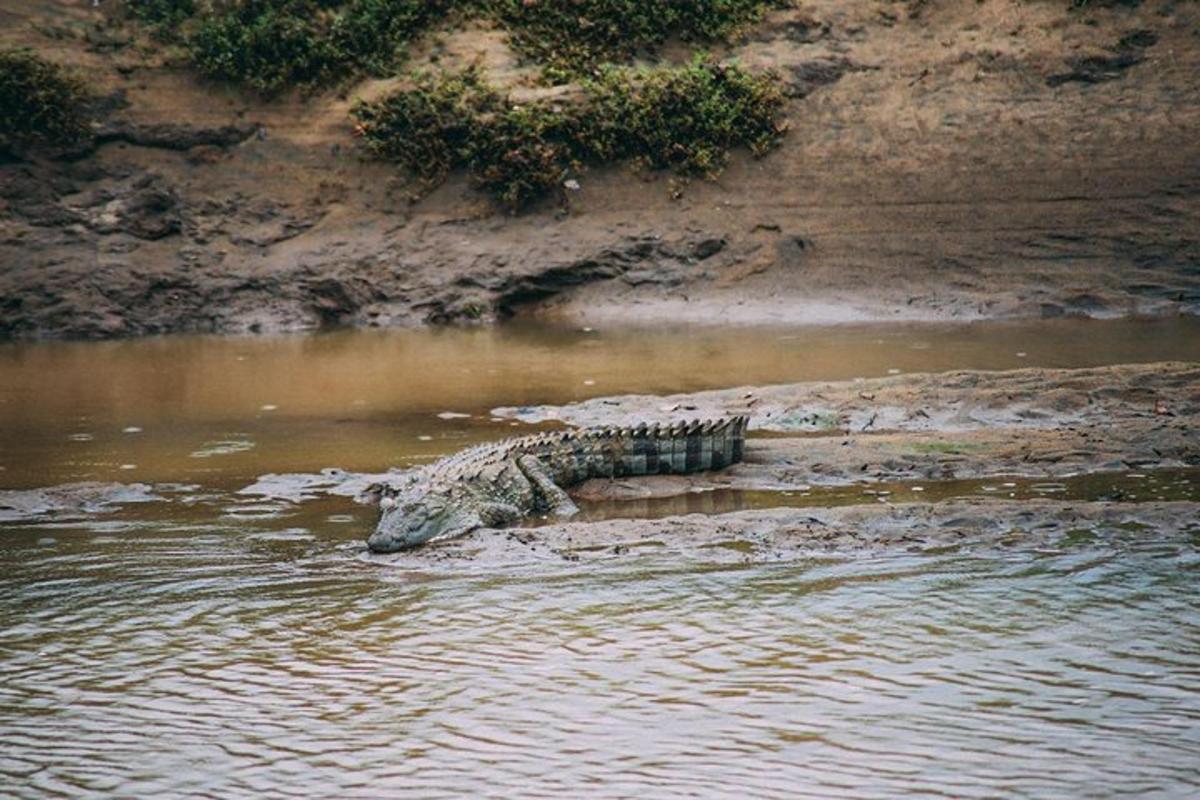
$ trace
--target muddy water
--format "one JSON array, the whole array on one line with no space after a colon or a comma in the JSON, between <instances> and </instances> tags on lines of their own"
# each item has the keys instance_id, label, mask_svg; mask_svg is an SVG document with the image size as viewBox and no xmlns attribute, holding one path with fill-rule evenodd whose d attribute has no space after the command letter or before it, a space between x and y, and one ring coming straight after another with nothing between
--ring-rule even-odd
<instances>
[{"instance_id":1,"label":"muddy water","mask_svg":"<svg viewBox=\"0 0 1200 800\"><path fill-rule=\"evenodd\" d=\"M923 370L1083 365L1200 357L1200 327L1193 322L1055 323L947 328L841 328L832 330L617 333L518 329L257 340L177 339L117 344L4 346L0 351L0 487L12 490L86 480L120 481L125 489L63 490L58 503L10 493L10 514L0 527L0 795L13 797L742 796L1196 796L1200 750L1200 542L1188 527L1073 539L1054 550L983 548L967 553L864 553L741 566L622 559L583 565L547 560L424 573L367 557L360 544L373 512L342 497L291 498L237 493L263 473L414 464L514 429L486 414L495 405L560 402L619 392L663 392ZM1011 481L884 486L812 492L824 504L1009 493L1022 497L1195 496L1195 470L1137 476L1092 476L1058 484ZM711 496L708 511L798 502L797 497ZM678 512L646 505L645 517Z\"/></svg>"},{"instance_id":2,"label":"muddy water","mask_svg":"<svg viewBox=\"0 0 1200 800\"><path fill-rule=\"evenodd\" d=\"M82 480L129 481L193 481L229 486L266 472L311 472L331 465L363 472L428 461L471 443L509 435L517 423L489 420L488 411L497 406L566 402L619 393L673 393L742 385L881 376L896 372L1086 366L1167 360L1200 360L1200 320L1102 322L1081 320L948 326L848 326L802 329L717 329L592 332L541 327L377 333L361 332L273 339L169 338L128 342L0 345L0 487L19 488Z\"/></svg>"}]
</instances>

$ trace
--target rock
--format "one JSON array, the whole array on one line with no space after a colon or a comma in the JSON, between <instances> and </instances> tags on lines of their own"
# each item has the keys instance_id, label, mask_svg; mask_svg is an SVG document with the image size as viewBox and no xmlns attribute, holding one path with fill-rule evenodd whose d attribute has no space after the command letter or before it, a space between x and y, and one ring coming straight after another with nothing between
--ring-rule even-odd
<instances>
[{"instance_id":1,"label":"rock","mask_svg":"<svg viewBox=\"0 0 1200 800\"><path fill-rule=\"evenodd\" d=\"M138 483L132 484L89 482L82 482L29 490L0 490L0 521L25 521L50 516L105 513L117 505L162 500L148 485Z\"/></svg>"},{"instance_id":2,"label":"rock","mask_svg":"<svg viewBox=\"0 0 1200 800\"><path fill-rule=\"evenodd\" d=\"M1145 60L1140 54L1132 51L1125 51L1110 55L1097 55L1074 58L1068 61L1068 71L1047 76L1046 82L1048 86L1054 87L1073 82L1092 84L1119 79L1127 69Z\"/></svg>"},{"instance_id":3,"label":"rock","mask_svg":"<svg viewBox=\"0 0 1200 800\"><path fill-rule=\"evenodd\" d=\"M727 243L724 238L708 238L695 243L692 247L692 256L696 259L701 261L711 257L720 252L726 247Z\"/></svg>"},{"instance_id":4,"label":"rock","mask_svg":"<svg viewBox=\"0 0 1200 800\"><path fill-rule=\"evenodd\" d=\"M818 88L835 83L848 72L859 71L867 68L856 64L843 57L826 57L789 66L790 77L787 90L790 97L805 98Z\"/></svg>"},{"instance_id":5,"label":"rock","mask_svg":"<svg viewBox=\"0 0 1200 800\"><path fill-rule=\"evenodd\" d=\"M215 127L197 127L172 123L145 124L126 121L115 121L104 125L96 132L95 141L97 145L119 142L145 147L184 151L201 146L214 146L224 148L240 143L251 137L259 128L258 124L248 123L232 124Z\"/></svg>"}]
</instances>

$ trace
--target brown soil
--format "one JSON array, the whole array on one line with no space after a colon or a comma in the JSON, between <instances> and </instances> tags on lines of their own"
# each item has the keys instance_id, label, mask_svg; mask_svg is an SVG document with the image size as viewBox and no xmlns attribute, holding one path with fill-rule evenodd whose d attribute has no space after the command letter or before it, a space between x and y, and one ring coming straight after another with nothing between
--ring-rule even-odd
<instances>
[{"instance_id":1,"label":"brown soil","mask_svg":"<svg viewBox=\"0 0 1200 800\"><path fill-rule=\"evenodd\" d=\"M19 0L0 10L0 46L23 45L82 69L110 108L92 149L82 154L0 165L0 337L111 337L173 331L277 331L330 326L490 321L514 313L551 313L582 321L814 322L874 319L968 319L981 317L1200 313L1200 4L1169 0L1070 7L1068 0L932 0L921 2L812 0L772 15L730 51L748 66L778 68L790 86L790 132L780 149L759 161L739 154L718 181L681 182L624 167L588 172L580 190L517 218L501 214L458 176L429 193L390 166L359 162L346 112L354 98L376 94L388 83L372 80L339 92L262 103L232 89L200 83L173 55L104 22L105 6ZM418 59L451 66L479 60L496 80L528 93L532 70L516 63L501 33L477 27L430 37Z\"/></svg>"}]
</instances>

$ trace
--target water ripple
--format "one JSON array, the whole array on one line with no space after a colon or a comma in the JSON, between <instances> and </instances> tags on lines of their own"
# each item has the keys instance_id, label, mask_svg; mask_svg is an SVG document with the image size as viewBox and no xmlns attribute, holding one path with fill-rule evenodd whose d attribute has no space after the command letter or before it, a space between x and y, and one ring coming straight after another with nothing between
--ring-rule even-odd
<instances>
[{"instance_id":1,"label":"water ripple","mask_svg":"<svg viewBox=\"0 0 1200 800\"><path fill-rule=\"evenodd\" d=\"M1194 540L1170 534L1093 541L1050 553L1002 549L972 553L881 553L713 569L632 559L580 567L545 564L425 580L358 559L359 546L309 533L330 507L257 521L198 521L177 510L106 540L95 529L64 523L53 548L36 544L46 526L6 533L7 564L0 589L0 780L23 798L99 795L218 797L704 796L709 797L1067 797L1091 794L1195 795L1200 787L1200 636Z\"/></svg>"}]
</instances>

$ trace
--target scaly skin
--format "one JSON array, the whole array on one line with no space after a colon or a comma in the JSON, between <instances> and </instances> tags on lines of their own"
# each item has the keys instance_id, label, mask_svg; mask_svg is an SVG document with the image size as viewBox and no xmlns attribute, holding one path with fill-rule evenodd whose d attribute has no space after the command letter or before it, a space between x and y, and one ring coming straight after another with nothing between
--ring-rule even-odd
<instances>
[{"instance_id":1,"label":"scaly skin","mask_svg":"<svg viewBox=\"0 0 1200 800\"><path fill-rule=\"evenodd\" d=\"M367 545L374 552L390 552L460 535L481 527L502 527L540 510L568 517L578 510L564 490L590 478L677 474L724 468L742 459L747 416L712 421L620 428L603 428L539 434L472 448L407 474L401 487L389 489L380 502L381 518Z\"/></svg>"}]
</instances>

